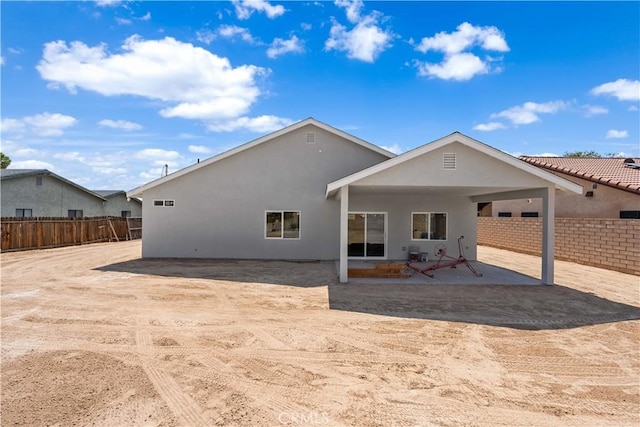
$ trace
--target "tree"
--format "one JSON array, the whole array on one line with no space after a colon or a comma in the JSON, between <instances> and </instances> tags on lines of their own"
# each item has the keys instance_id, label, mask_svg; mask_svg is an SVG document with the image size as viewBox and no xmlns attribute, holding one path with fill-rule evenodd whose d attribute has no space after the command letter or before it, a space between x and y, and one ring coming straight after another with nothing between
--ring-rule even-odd
<instances>
[{"instance_id":1,"label":"tree","mask_svg":"<svg viewBox=\"0 0 640 427\"><path fill-rule=\"evenodd\" d=\"M565 152L563 153L563 157L571 157L590 158L599 158L603 157L602 155L595 151L591 150L589 151L585 151Z\"/></svg>"},{"instance_id":2,"label":"tree","mask_svg":"<svg viewBox=\"0 0 640 427\"><path fill-rule=\"evenodd\" d=\"M2 169L6 169L11 163L11 159L7 156L3 154L5 153L0 152L0 168Z\"/></svg>"}]
</instances>

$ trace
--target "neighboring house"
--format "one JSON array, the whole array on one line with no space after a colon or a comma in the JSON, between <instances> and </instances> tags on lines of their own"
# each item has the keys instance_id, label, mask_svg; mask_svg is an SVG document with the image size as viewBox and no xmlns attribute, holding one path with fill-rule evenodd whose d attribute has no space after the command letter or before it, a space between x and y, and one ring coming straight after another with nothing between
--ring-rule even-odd
<instances>
[{"instance_id":1,"label":"neighboring house","mask_svg":"<svg viewBox=\"0 0 640 427\"><path fill-rule=\"evenodd\" d=\"M419 246L421 251L433 253L435 245L445 243L453 253L457 250L456 239L464 234L468 258L475 259L477 242L477 203L511 198L543 197L548 215L552 219L556 190L581 193L579 186L533 166L457 132L398 156L314 119L310 118L129 191L127 196L142 198L144 223L142 257L223 258L311 260L340 260L340 280L346 283L348 259L407 259L409 246ZM544 221L543 283L553 284L553 221Z\"/></svg>"},{"instance_id":2,"label":"neighboring house","mask_svg":"<svg viewBox=\"0 0 640 427\"><path fill-rule=\"evenodd\" d=\"M118 192L112 191L101 194L97 191L92 191L45 169L2 169L0 175L0 216L5 217L87 217L112 215L121 216L123 211L129 211L134 216L141 216L140 200L126 202L126 194L122 191Z\"/></svg>"},{"instance_id":3,"label":"neighboring house","mask_svg":"<svg viewBox=\"0 0 640 427\"><path fill-rule=\"evenodd\" d=\"M556 217L591 218L640 218L640 158L591 158L537 157L521 156L520 159L541 169L545 170L582 186L584 191L580 194L564 193L556 199ZM534 198L495 202L483 210L482 216L492 216L535 217L542 216L542 200Z\"/></svg>"},{"instance_id":4,"label":"neighboring house","mask_svg":"<svg viewBox=\"0 0 640 427\"><path fill-rule=\"evenodd\" d=\"M104 216L135 217L142 217L142 201L136 198L128 198L125 191L121 190L93 190L93 192L108 200L108 202L105 206L104 211Z\"/></svg>"}]
</instances>

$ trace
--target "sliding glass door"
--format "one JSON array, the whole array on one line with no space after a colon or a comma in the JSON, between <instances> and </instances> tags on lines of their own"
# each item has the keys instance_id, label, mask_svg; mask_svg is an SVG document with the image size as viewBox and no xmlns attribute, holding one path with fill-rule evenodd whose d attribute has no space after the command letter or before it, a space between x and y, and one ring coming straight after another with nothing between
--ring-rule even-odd
<instances>
[{"instance_id":1,"label":"sliding glass door","mask_svg":"<svg viewBox=\"0 0 640 427\"><path fill-rule=\"evenodd\" d=\"M353 212L348 215L348 257L374 258L378 258L382 259L386 258L386 213Z\"/></svg>"}]
</instances>

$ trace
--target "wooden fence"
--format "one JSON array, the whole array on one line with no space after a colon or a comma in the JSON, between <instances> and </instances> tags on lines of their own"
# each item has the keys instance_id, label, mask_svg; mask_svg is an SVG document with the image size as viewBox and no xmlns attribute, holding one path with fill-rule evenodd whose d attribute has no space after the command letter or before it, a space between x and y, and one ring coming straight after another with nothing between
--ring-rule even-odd
<instances>
[{"instance_id":1,"label":"wooden fence","mask_svg":"<svg viewBox=\"0 0 640 427\"><path fill-rule=\"evenodd\" d=\"M12 251L49 248L129 239L141 237L141 219L130 218L130 223L139 220L136 230L130 230L127 218L113 217L65 218L0 218L1 238L1 251Z\"/></svg>"}]
</instances>

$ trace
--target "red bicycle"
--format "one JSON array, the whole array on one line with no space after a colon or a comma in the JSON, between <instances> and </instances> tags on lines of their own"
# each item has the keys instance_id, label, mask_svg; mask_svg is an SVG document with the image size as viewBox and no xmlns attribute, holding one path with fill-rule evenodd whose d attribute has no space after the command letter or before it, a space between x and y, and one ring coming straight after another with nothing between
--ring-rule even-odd
<instances>
[{"instance_id":1,"label":"red bicycle","mask_svg":"<svg viewBox=\"0 0 640 427\"><path fill-rule=\"evenodd\" d=\"M480 278L482 274L476 271L467 259L465 258L462 243L464 236L459 236L458 241L459 255L457 258L447 255L447 247L443 244L438 244L435 248L435 253L438 258L437 262L424 268L416 267L409 262L405 263L407 267L415 272L421 273L433 278L434 275L432 271L443 268L456 268L457 265L462 264L466 265L473 275ZM443 262L444 258L448 259Z\"/></svg>"}]
</instances>

